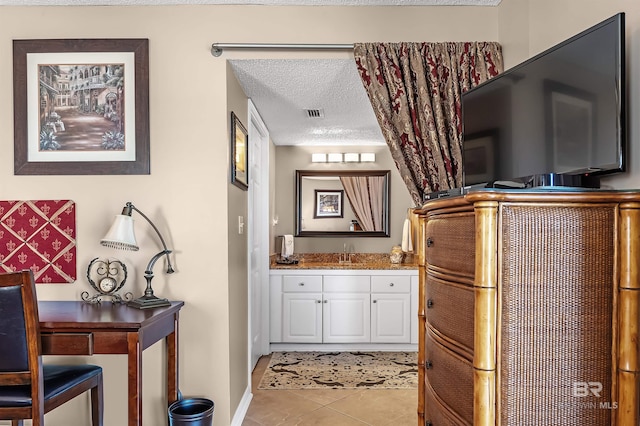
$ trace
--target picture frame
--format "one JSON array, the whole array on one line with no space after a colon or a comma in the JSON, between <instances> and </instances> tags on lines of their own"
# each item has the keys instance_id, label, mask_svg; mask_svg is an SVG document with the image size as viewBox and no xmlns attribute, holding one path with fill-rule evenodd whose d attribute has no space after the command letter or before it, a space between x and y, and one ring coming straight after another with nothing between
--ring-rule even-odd
<instances>
[{"instance_id":1,"label":"picture frame","mask_svg":"<svg viewBox=\"0 0 640 426\"><path fill-rule=\"evenodd\" d=\"M149 39L27 39L13 41L14 133L14 175L55 175L150 174L149 139Z\"/></svg>"},{"instance_id":2,"label":"picture frame","mask_svg":"<svg viewBox=\"0 0 640 426\"><path fill-rule=\"evenodd\" d=\"M498 132L494 129L492 129L465 136L463 145L464 185L471 185L489 182L495 180L495 149L497 142Z\"/></svg>"},{"instance_id":3,"label":"picture frame","mask_svg":"<svg viewBox=\"0 0 640 426\"><path fill-rule=\"evenodd\" d=\"M246 129L235 113L231 111L231 133L230 137L231 145L230 154L231 183L244 190L248 190L248 133Z\"/></svg>"},{"instance_id":4,"label":"picture frame","mask_svg":"<svg viewBox=\"0 0 640 426\"><path fill-rule=\"evenodd\" d=\"M315 190L314 205L314 218L343 218L344 196L344 190Z\"/></svg>"},{"instance_id":5,"label":"picture frame","mask_svg":"<svg viewBox=\"0 0 640 426\"><path fill-rule=\"evenodd\" d=\"M552 155L552 163L556 172L561 173L582 170L586 164L591 164L592 152L594 148L593 141L596 130L596 110L597 100L594 94L565 84L550 80L544 80L546 113L545 122L547 140L553 144L549 151Z\"/></svg>"}]
</instances>

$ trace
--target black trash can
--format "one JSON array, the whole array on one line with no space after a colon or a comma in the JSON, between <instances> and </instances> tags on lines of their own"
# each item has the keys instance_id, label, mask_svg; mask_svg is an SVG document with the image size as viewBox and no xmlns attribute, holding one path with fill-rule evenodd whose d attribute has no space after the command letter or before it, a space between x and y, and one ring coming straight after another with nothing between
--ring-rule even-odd
<instances>
[{"instance_id":1,"label":"black trash can","mask_svg":"<svg viewBox=\"0 0 640 426\"><path fill-rule=\"evenodd\" d=\"M169 419L169 426L212 426L214 409L214 402L208 399L202 398L186 398L177 401L171 404L168 409Z\"/></svg>"}]
</instances>

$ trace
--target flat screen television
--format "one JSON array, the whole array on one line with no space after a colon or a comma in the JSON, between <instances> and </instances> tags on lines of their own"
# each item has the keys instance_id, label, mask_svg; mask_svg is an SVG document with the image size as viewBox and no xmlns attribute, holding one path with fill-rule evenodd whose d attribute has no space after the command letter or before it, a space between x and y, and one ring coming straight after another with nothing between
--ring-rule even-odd
<instances>
[{"instance_id":1,"label":"flat screen television","mask_svg":"<svg viewBox=\"0 0 640 426\"><path fill-rule=\"evenodd\" d=\"M493 187L504 184L508 187L553 186L576 186L599 187L599 176L625 171L626 138L625 105L624 13L620 13L539 54L470 90L462 94L463 142L463 180L466 187L475 185Z\"/></svg>"}]
</instances>

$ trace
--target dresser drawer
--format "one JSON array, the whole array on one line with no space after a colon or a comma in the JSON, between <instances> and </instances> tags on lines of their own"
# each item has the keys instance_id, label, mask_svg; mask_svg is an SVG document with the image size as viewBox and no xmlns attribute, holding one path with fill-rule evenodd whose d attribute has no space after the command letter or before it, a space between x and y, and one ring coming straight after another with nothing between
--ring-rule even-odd
<instances>
[{"instance_id":1,"label":"dresser drawer","mask_svg":"<svg viewBox=\"0 0 640 426\"><path fill-rule=\"evenodd\" d=\"M426 231L425 253L427 266L432 266L468 276L473 276L475 267L475 217L473 212L460 213L434 216L427 220Z\"/></svg>"},{"instance_id":2,"label":"dresser drawer","mask_svg":"<svg viewBox=\"0 0 640 426\"><path fill-rule=\"evenodd\" d=\"M466 422L452 412L450 408L445 405L438 399L430 385L426 382L425 391L425 426L471 426L471 423Z\"/></svg>"},{"instance_id":3,"label":"dresser drawer","mask_svg":"<svg viewBox=\"0 0 640 426\"><path fill-rule=\"evenodd\" d=\"M472 353L474 345L474 291L472 287L461 284L451 283L427 273L426 278L426 318L428 323L446 338L452 339Z\"/></svg>"},{"instance_id":4,"label":"dresser drawer","mask_svg":"<svg viewBox=\"0 0 640 426\"><path fill-rule=\"evenodd\" d=\"M433 389L438 398L446 405L450 407L455 407L455 412L465 421L471 424L473 420L473 405L474 399L473 376L473 369L472 364L443 345L437 342L437 337L432 334L431 330L427 327L425 343L426 380Z\"/></svg>"},{"instance_id":5,"label":"dresser drawer","mask_svg":"<svg viewBox=\"0 0 640 426\"><path fill-rule=\"evenodd\" d=\"M322 276L283 276L283 292L322 292Z\"/></svg>"},{"instance_id":6,"label":"dresser drawer","mask_svg":"<svg viewBox=\"0 0 640 426\"><path fill-rule=\"evenodd\" d=\"M371 291L375 293L410 293L410 276L371 276Z\"/></svg>"}]
</instances>

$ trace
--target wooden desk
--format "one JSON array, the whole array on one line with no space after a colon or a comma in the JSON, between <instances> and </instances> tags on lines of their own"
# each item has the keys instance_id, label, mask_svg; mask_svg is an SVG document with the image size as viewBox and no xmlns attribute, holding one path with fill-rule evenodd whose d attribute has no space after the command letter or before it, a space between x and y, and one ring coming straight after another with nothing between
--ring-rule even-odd
<instances>
[{"instance_id":1,"label":"wooden desk","mask_svg":"<svg viewBox=\"0 0 640 426\"><path fill-rule=\"evenodd\" d=\"M41 301L38 305L42 342L42 355L82 355L105 354L128 354L128 426L142 426L142 351L162 339L166 339L167 363L167 401L169 405L178 399L178 323L179 311L185 302L172 302L170 307L141 310L122 305L104 302L98 305L92 305L77 301Z\"/></svg>"}]
</instances>

